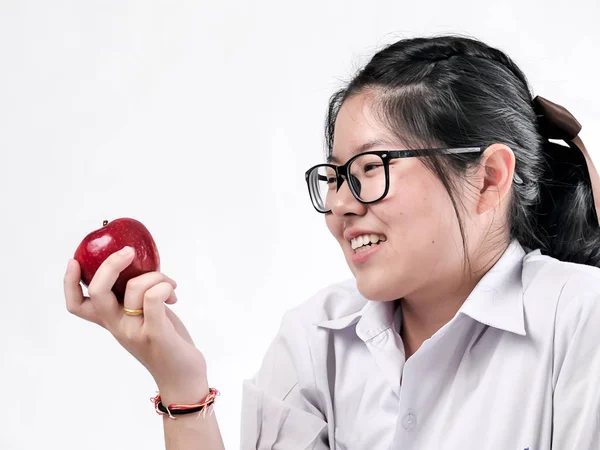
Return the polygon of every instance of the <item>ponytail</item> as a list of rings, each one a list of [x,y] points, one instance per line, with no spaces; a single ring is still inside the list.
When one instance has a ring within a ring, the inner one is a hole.
[[[581,126],[577,120],[564,108],[541,97],[536,97],[533,102],[538,119],[539,131],[543,138],[544,172],[540,179],[540,202],[533,206],[534,210],[536,238],[536,243],[521,242],[523,245],[541,249],[543,253],[561,260],[600,267],[600,243],[599,212],[598,204],[600,200],[600,177],[582,141],[578,136]],[[565,141],[569,147],[549,141],[550,139]]]

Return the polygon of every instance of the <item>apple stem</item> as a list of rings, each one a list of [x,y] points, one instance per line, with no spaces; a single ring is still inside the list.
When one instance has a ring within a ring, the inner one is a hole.
[[[103,228],[105,225],[106,227],[109,222],[108,220],[104,220],[103,223]]]

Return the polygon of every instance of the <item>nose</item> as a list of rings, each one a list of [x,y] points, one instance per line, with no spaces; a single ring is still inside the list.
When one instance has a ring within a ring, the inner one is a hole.
[[[356,199],[350,190],[347,180],[346,179],[337,192],[331,192],[332,197],[330,205],[332,214],[341,217],[349,214],[364,215],[367,209],[365,205]]]

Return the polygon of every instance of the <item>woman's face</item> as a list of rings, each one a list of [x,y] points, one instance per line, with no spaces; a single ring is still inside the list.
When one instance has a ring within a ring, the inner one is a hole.
[[[463,246],[457,217],[449,196],[440,180],[426,168],[418,158],[391,159],[389,170],[390,187],[387,196],[376,204],[364,205],[355,199],[345,181],[339,191],[333,194],[332,213],[325,215],[328,228],[340,244],[347,262],[357,281],[359,291],[370,300],[389,301],[419,293],[433,294],[443,284],[446,289],[455,284],[454,280],[461,277],[463,265]],[[368,150],[397,150],[405,148],[393,135],[377,122],[371,111],[371,101],[369,95],[357,95],[346,100],[340,109],[335,126],[334,143],[332,155],[335,164],[343,164],[355,154],[357,149]],[[366,251],[353,248],[351,239],[358,235],[378,235],[379,241]],[[367,148],[362,146],[375,141],[381,142]]]

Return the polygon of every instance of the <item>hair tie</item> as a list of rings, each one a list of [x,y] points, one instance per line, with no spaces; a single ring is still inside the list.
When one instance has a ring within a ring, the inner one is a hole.
[[[582,127],[575,117],[565,108],[537,95],[533,100],[533,108],[537,115],[540,133],[545,140],[554,139],[563,140],[568,144],[570,148],[581,153],[585,160],[592,190],[595,209],[594,214],[597,225],[600,214],[600,177],[592,161],[586,148],[581,139],[578,135]]]

